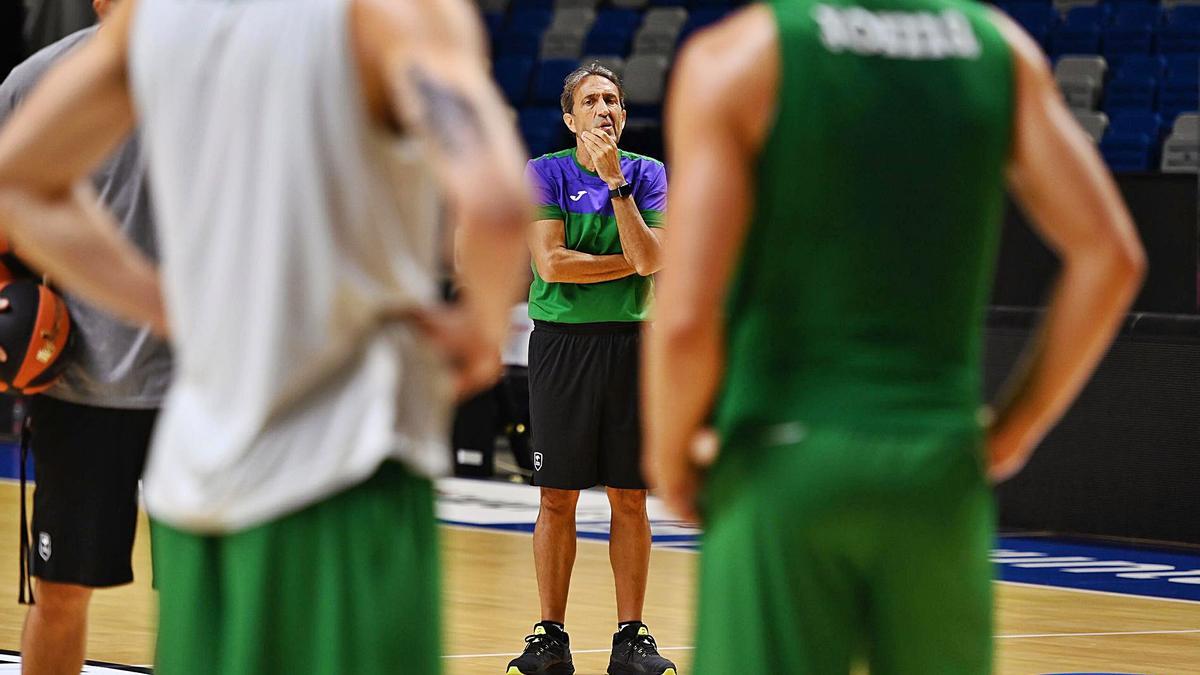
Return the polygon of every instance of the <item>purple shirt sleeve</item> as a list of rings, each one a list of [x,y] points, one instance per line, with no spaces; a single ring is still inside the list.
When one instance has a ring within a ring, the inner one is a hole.
[[[561,207],[558,193],[560,186],[556,181],[549,180],[543,172],[542,168],[536,160],[531,160],[527,163],[526,176],[531,188],[536,210],[536,219],[541,220],[565,220],[565,215]]]
[[[661,163],[645,161],[643,175],[636,188],[638,193],[635,198],[646,225],[650,227],[663,227],[667,200],[667,178],[665,168]]]

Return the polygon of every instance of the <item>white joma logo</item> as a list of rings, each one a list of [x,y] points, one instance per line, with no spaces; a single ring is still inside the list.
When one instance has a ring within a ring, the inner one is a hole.
[[[578,193],[572,196],[569,196],[569,199],[574,202],[580,200],[588,192],[584,191],[579,191]]]

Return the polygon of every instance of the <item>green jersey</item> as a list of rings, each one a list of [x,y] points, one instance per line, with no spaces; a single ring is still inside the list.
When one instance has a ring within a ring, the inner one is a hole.
[[[991,22],[984,5],[966,0],[868,0],[856,6],[841,0],[778,0],[773,6],[779,32],[781,63],[777,119],[759,159],[755,210],[726,304],[727,365],[715,415],[723,437],[765,429],[773,434],[791,424],[925,428],[974,423],[981,397],[981,332],[996,253],[1014,106],[1012,62],[1006,42]]]
[[[572,148],[529,161],[527,173],[537,201],[539,219],[560,219],[564,221],[566,248],[595,255],[621,254],[622,250],[608,186],[596,173],[586,169],[577,161],[576,150]],[[611,281],[589,284],[545,282],[535,269],[529,297],[529,314],[532,319],[565,323],[641,321],[647,319],[653,292],[653,279],[635,274]],[[620,157],[622,172],[633,188],[633,199],[648,227],[662,227],[666,200],[667,179],[663,163],[650,158],[622,151]]]

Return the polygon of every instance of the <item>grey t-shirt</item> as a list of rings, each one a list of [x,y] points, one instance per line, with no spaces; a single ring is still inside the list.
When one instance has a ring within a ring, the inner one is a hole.
[[[61,380],[46,393],[52,397],[74,403],[110,408],[147,409],[160,407],[171,377],[171,357],[167,345],[153,336],[148,329],[127,324],[69,294],[66,298],[71,317],[75,343]],[[149,257],[157,260],[157,246],[150,196],[136,133],[110,157],[93,176],[94,187],[117,219],[124,235]],[[97,27],[93,26],[74,33],[42,49],[14,69],[0,87],[0,125],[4,122],[24,97],[28,95],[36,83],[59,58],[95,33]]]

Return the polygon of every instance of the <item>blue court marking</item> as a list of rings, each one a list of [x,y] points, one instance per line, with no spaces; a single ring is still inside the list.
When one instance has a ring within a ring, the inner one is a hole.
[[[1001,537],[993,554],[999,580],[1050,586],[1200,602],[1200,554],[1113,545],[1075,542],[1049,538]]]

